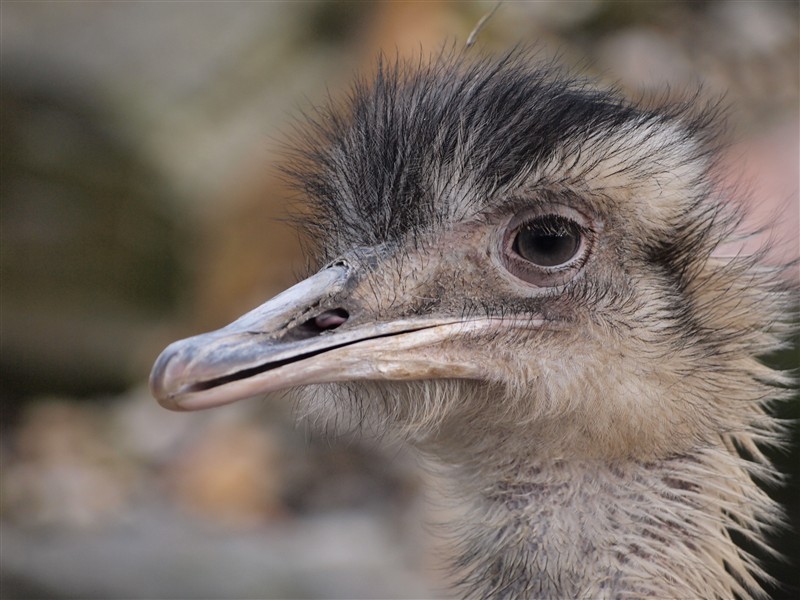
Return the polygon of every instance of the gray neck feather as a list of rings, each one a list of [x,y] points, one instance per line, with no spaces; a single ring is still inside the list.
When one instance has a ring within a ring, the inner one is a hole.
[[[460,495],[469,497],[470,507],[455,529],[461,554],[457,564],[464,593],[474,598],[623,598],[634,597],[729,598],[736,594],[747,597],[760,588],[749,572],[761,573],[752,558],[734,544],[728,530],[754,527],[756,542],[764,523],[774,519],[772,502],[753,484],[746,462],[722,448],[707,448],[692,456],[651,463],[604,464],[596,462],[542,465],[504,478],[487,490],[471,485],[484,476],[464,472],[457,478]]]

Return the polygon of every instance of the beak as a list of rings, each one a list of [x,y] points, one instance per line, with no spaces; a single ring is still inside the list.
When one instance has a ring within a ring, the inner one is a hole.
[[[402,380],[442,378],[485,378],[479,362],[462,357],[441,342],[497,323],[498,319],[482,318],[467,319],[429,316],[382,320],[372,317],[355,298],[359,278],[355,267],[338,265],[325,269],[285,291],[222,329],[173,343],[164,350],[155,363],[150,378],[151,392],[164,407],[175,410],[194,410],[222,405],[259,394],[307,384],[364,380]]]

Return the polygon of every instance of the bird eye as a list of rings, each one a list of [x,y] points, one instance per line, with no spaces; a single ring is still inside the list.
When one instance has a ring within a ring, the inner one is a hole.
[[[536,218],[522,225],[518,231],[514,240],[512,248],[519,256],[537,266],[547,268],[557,267],[567,263],[578,254],[581,245],[582,229],[578,223],[560,215],[544,215]]]
[[[553,203],[547,212],[540,212],[534,208],[522,211],[514,216],[503,230],[500,247],[502,264],[511,275],[537,287],[549,287],[562,285],[572,279],[581,269],[590,255],[598,227],[602,229],[602,224],[566,205]]]

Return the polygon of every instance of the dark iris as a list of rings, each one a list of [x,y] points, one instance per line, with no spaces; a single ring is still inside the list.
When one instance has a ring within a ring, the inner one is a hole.
[[[562,265],[570,261],[577,253],[580,247],[581,239],[581,227],[575,222],[559,215],[546,215],[534,219],[523,225],[518,232],[513,245],[514,251],[529,262],[542,267],[554,267]]]

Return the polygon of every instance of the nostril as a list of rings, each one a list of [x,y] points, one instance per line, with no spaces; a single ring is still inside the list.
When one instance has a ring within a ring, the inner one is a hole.
[[[315,337],[323,333],[337,328],[347,321],[349,317],[349,312],[342,308],[337,308],[322,312],[322,313],[288,329],[283,336],[284,341],[297,341]]]
[[[317,316],[313,319],[314,325],[322,331],[335,329],[348,320],[349,314],[345,309],[339,308],[326,311]]]

